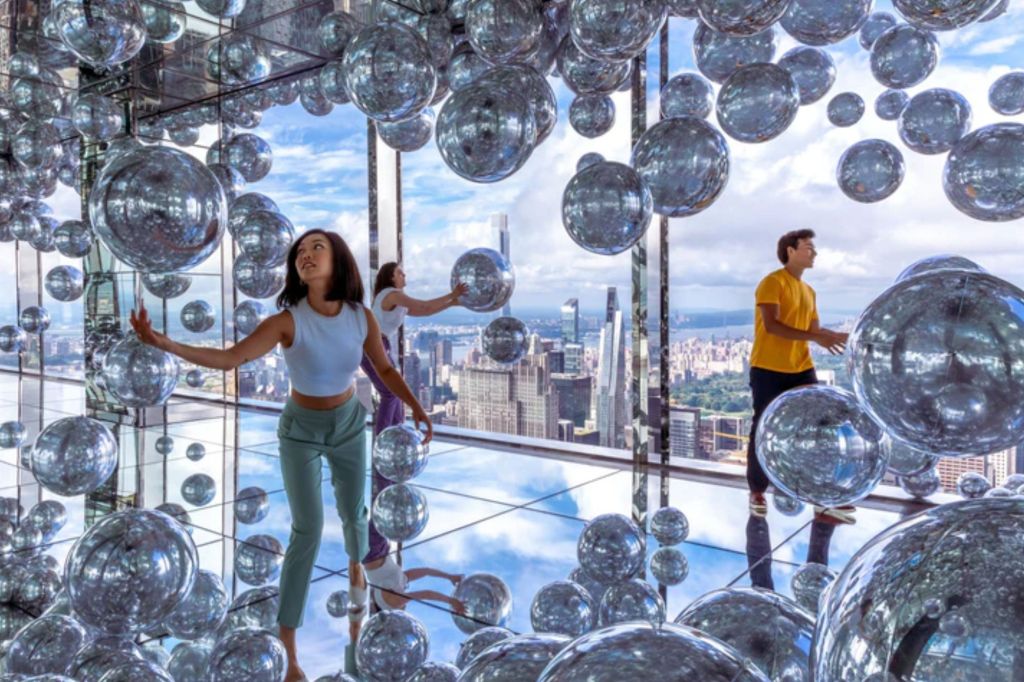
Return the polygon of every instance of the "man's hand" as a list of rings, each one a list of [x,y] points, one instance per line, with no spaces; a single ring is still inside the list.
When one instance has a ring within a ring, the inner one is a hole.
[[[825,329],[820,329],[816,334],[814,341],[834,355],[842,354],[845,350],[845,346],[848,338],[848,334]]]

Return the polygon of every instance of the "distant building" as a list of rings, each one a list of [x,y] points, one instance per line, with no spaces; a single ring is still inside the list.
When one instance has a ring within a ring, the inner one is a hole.
[[[542,438],[554,439],[558,437],[558,396],[552,385],[545,355],[526,355],[520,362],[509,368],[467,367],[458,371],[460,388],[458,412],[458,426],[464,428]]]
[[[419,389],[422,384],[421,375],[421,362],[418,353],[414,352],[407,355],[404,359],[404,378],[406,383],[414,395],[418,394]]]
[[[565,372],[565,355],[563,350],[552,350],[545,352],[548,358],[549,368],[552,374]]]
[[[579,306],[577,298],[569,298],[561,307],[561,338],[564,349],[566,344],[580,344],[580,325]]]
[[[826,369],[815,370],[819,384],[827,386],[836,386],[836,374],[834,370]]]
[[[577,343],[568,343],[563,347],[564,359],[564,367],[563,371],[568,374],[583,374],[584,366],[584,345]]]
[[[587,376],[553,373],[550,378],[558,397],[558,418],[572,421],[576,427],[583,427],[588,419],[592,396],[592,378]]]
[[[615,287],[608,287],[604,325],[600,333],[598,370],[596,391],[595,416],[600,437],[600,445],[608,447],[625,448],[625,434],[624,429],[627,423],[625,393],[625,348],[623,315],[619,305]]]
[[[744,419],[740,417],[717,415],[712,417],[715,430],[715,450],[736,451],[746,450],[746,443],[748,435],[744,430]]]
[[[705,459],[701,447],[700,439],[701,419],[701,408],[680,407],[674,406],[670,408],[670,456],[674,458]]]
[[[1016,457],[1016,447],[983,456],[963,458],[945,457],[940,459],[937,468],[943,488],[946,492],[955,493],[958,480],[965,472],[974,472],[981,473],[995,486],[1000,486],[1011,473],[1015,473]]]
[[[572,421],[564,419],[559,419],[557,423],[558,427],[558,440],[566,442],[574,442],[574,433],[575,429]]]
[[[510,264],[511,262],[510,247],[510,239],[507,214],[503,213],[496,213],[491,216],[491,225],[494,232],[499,251]],[[502,309],[501,316],[511,316],[511,311],[510,303],[506,302]]]

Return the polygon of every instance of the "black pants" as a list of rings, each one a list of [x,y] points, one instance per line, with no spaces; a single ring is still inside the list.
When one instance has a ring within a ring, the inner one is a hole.
[[[804,385],[817,383],[817,376],[813,368],[797,373],[786,373],[773,371],[752,366],[750,370],[750,382],[753,404],[753,414],[747,452],[747,477],[748,487],[751,492],[762,493],[766,491],[770,483],[755,454],[755,439],[757,427],[762,414],[771,402],[785,391]]]
[[[750,514],[746,530],[746,550],[751,581],[752,586],[775,590],[772,574],[772,543],[767,519]],[[836,525],[814,520],[811,525],[810,540],[806,559],[808,563],[818,563],[828,566],[830,544]]]

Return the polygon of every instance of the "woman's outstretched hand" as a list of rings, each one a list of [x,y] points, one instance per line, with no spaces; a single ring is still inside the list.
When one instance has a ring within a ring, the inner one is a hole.
[[[145,308],[143,303],[140,302],[138,314],[133,310],[130,315],[130,322],[140,341],[144,343],[162,349],[167,337],[158,333],[153,329],[151,321]]]
[[[469,287],[465,282],[461,282],[452,289],[451,295],[455,303],[456,304],[460,304],[460,300],[461,296],[465,295],[469,291]]]
[[[432,422],[421,406],[416,406],[413,410],[412,416],[417,429],[420,430],[420,425],[422,422],[425,426],[425,435],[423,443],[425,445],[431,441],[433,432],[432,427]]]

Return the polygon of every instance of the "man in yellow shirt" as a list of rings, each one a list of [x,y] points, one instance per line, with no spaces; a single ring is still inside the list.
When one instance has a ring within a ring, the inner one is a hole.
[[[747,454],[747,479],[750,492],[750,513],[756,516],[765,516],[767,512],[765,493],[770,483],[755,454],[755,436],[759,419],[772,400],[787,390],[804,385],[818,383],[808,343],[813,341],[835,355],[843,352],[848,334],[820,328],[814,289],[801,280],[804,271],[813,267],[816,252],[813,240],[816,234],[810,229],[788,231],[778,242],[777,255],[783,267],[764,277],[756,288],[755,333],[751,357],[750,382],[753,400],[753,414]],[[831,510],[836,520],[849,523],[845,510]]]

